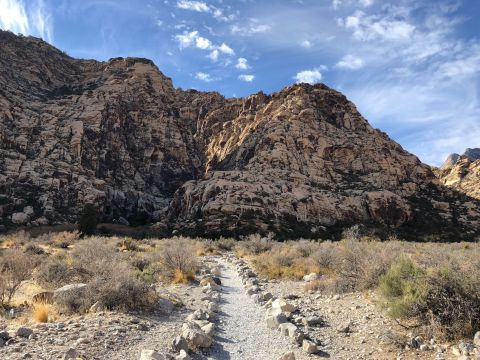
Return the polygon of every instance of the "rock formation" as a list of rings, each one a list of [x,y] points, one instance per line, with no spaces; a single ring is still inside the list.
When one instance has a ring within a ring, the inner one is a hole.
[[[443,236],[474,236],[478,233],[480,218],[479,203],[440,185],[429,167],[404,150],[384,133],[371,127],[344,95],[323,85],[296,84],[270,95],[260,93],[244,98],[226,99],[219,94],[174,88],[170,79],[163,75],[150,60],[135,58],[117,58],[104,62],[73,59],[39,39],[0,32],[0,226],[55,224],[76,221],[84,203],[95,204],[104,221],[137,223],[156,222],[161,231],[206,235],[238,235],[254,232],[274,232],[285,237],[318,237],[358,222],[415,235],[435,231]]]
[[[443,184],[464,193],[470,197],[480,200],[480,148],[476,148],[474,149],[467,149],[463,155],[458,155],[455,161],[451,162],[448,159],[453,159],[451,154],[449,157],[440,169],[436,170],[436,173],[440,180]]]

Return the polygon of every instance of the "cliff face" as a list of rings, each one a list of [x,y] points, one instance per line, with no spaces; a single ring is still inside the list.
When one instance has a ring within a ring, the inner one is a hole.
[[[20,37],[0,31],[0,226],[4,228],[22,224],[36,225],[75,222],[84,203],[94,203],[105,221],[153,222],[166,231],[213,235],[273,231],[288,237],[303,236],[319,236],[339,226],[360,222],[418,233],[427,232],[423,219],[429,219],[435,229],[447,233],[461,232],[471,236],[478,232],[479,222],[478,204],[439,185],[430,169],[381,132],[372,128],[343,95],[323,85],[293,85],[269,96],[261,93],[242,99],[225,99],[219,94],[175,89],[170,79],[164,76],[151,61],[137,58],[113,59],[107,62],[75,60],[38,39]]]
[[[470,197],[480,200],[480,148],[475,148],[473,149],[467,149],[464,154],[458,156],[455,161],[448,161],[452,157],[450,156],[441,168],[437,170],[437,175],[440,179],[441,183],[458,191],[466,194]]]

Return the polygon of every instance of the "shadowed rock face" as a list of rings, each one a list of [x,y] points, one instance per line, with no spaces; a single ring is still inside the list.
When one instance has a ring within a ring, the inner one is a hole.
[[[219,94],[177,90],[149,59],[121,58],[101,62],[72,59],[39,39],[19,37],[7,32],[0,32],[0,196],[0,226],[52,224],[76,221],[84,203],[94,203],[107,222],[125,218],[131,223],[156,222],[158,228],[194,234],[233,235],[261,231],[273,231],[286,237],[316,237],[341,226],[359,222],[421,234],[430,231],[423,219],[429,219],[433,229],[448,234],[459,232],[472,236],[478,231],[478,205],[439,185],[431,170],[380,131],[373,129],[342,94],[323,85],[293,85],[271,95],[260,93],[241,99],[226,99]],[[447,208],[438,203],[450,203]]]

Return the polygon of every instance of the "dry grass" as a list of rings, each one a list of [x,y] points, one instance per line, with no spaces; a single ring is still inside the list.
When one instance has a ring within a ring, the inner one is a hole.
[[[319,291],[327,293],[339,293],[378,288],[386,308],[392,317],[416,321],[425,332],[434,332],[436,336],[450,339],[470,335],[480,327],[480,260],[480,243],[415,243],[396,240],[382,241],[362,235],[357,227],[345,232],[346,239],[338,242],[314,242],[305,240],[276,243],[267,238],[252,237],[236,246],[236,253],[246,257],[252,262],[257,272],[262,276],[273,278],[301,279],[304,275],[314,272],[322,275],[320,279],[305,284],[305,291]]]
[[[41,323],[45,323],[49,321],[50,306],[48,304],[42,303],[35,303],[33,307],[32,312],[32,316],[35,321]]]

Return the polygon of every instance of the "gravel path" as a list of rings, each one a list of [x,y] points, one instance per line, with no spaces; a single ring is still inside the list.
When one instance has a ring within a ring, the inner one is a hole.
[[[224,360],[228,359],[235,360],[271,360],[275,360],[285,353],[297,349],[288,340],[279,333],[267,327],[264,319],[265,310],[256,305],[250,297],[245,294],[240,278],[232,265],[220,259],[219,263],[224,267],[222,271],[222,286],[221,309],[219,326],[214,345],[206,359]],[[296,351],[297,359],[302,359],[300,351]]]

